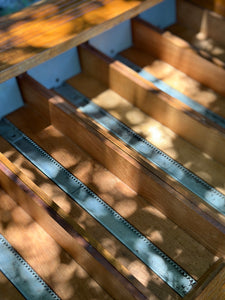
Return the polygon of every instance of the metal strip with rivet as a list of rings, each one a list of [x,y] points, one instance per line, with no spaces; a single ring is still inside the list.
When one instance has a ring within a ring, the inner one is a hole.
[[[205,118],[207,118],[218,125],[225,129],[225,119],[221,116],[210,110],[205,107],[197,102],[193,100],[189,97],[183,94],[174,88],[164,82],[158,78],[157,78],[148,71],[146,71],[131,61],[124,57],[118,54],[115,58],[136,72],[143,78],[151,82],[158,88],[169,95],[177,99],[188,106],[195,111],[199,113]]]
[[[6,119],[0,120],[0,135],[5,139],[27,158],[33,164],[49,178],[66,193],[78,204],[92,216],[145,264],[175,291],[182,297],[188,293],[196,283],[195,279],[191,277],[188,273],[149,240],[126,220],[107,204],[85,185],[33,141]]]
[[[64,83],[63,85],[55,89],[57,92],[77,107],[83,112],[96,121],[113,134],[119,138],[130,147],[139,153],[152,163],[157,166],[203,200],[222,214],[225,214],[225,195],[220,192],[196,175],[152,144],[131,129],[123,123],[115,118],[110,114],[87,98],[67,83]]]
[[[39,276],[23,258],[19,254],[0,233],[0,270],[27,300],[42,300],[40,299],[49,300],[61,300],[52,290]]]

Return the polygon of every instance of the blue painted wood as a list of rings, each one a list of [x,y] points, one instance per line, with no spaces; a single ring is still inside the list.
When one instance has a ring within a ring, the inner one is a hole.
[[[164,0],[164,1],[149,9],[140,14],[139,17],[149,23],[159,28],[164,29],[169,26],[175,23],[176,21],[176,0]]]
[[[105,54],[111,57],[115,56],[118,53],[132,46],[132,39],[131,26],[130,19],[97,36],[91,39],[89,43],[94,47]],[[144,20],[160,28],[164,28],[176,22],[176,5],[175,0],[165,0],[159,4],[140,14],[139,17]]]
[[[49,60],[29,70],[28,73],[31,76],[47,88],[51,89],[52,88],[59,86],[66,80],[76,75],[80,72],[80,64],[78,55],[77,48],[73,48],[68,51],[64,52],[64,53]]]
[[[17,82],[15,78],[13,78],[0,84],[0,119],[10,113],[23,106],[23,102],[22,98]]]
[[[115,26],[111,29],[91,39],[90,39],[89,43],[94,47],[105,54],[111,57],[112,57],[118,53],[130,47],[131,47],[132,43],[131,24],[130,20],[128,20],[116,26]]]

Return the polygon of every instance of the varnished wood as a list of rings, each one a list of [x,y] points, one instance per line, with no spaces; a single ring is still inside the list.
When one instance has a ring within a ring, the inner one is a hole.
[[[61,163],[77,177],[85,183],[105,201],[123,216],[132,222],[135,227],[139,229],[154,242],[169,253],[171,257],[177,258],[176,248],[180,249],[182,243],[182,255],[179,255],[179,264],[184,266],[197,277],[201,274],[212,260],[210,253],[205,248],[204,253],[206,254],[202,255],[202,247],[192,239],[190,241],[188,236],[182,232],[174,231],[174,223],[170,224],[169,220],[162,215],[158,217],[159,212],[152,207],[145,201],[136,196],[134,192],[121,182],[114,176],[93,161],[73,144],[73,146],[67,137],[63,137],[57,130],[50,126],[43,130],[42,125],[38,127],[38,120],[34,111],[27,106],[9,117],[12,121],[58,161]],[[157,297],[163,300],[172,295],[175,300],[177,295],[161,280],[149,269],[144,267],[142,263],[124,246],[120,243],[101,226],[77,206],[74,201],[63,199],[66,197],[54,187],[53,193],[49,190],[51,184],[49,180],[41,182],[37,175],[37,171],[18,153],[14,153],[15,149],[6,145],[2,147],[2,141],[0,142],[1,148],[5,155],[21,169],[45,191],[50,194],[52,199],[83,227],[95,238],[103,244],[104,248],[114,256],[116,253],[116,259],[129,270],[133,277],[138,279],[142,284],[148,288],[151,296]],[[204,260],[197,259],[198,268],[191,262],[196,253],[201,253]],[[32,119],[33,129],[29,130],[30,124]],[[163,233],[162,240],[157,236]],[[144,214],[143,209],[148,211]],[[152,219],[152,215],[157,217]]]
[[[103,250],[101,246],[95,241],[77,224],[69,217],[65,213],[58,205],[48,198],[46,194],[39,188],[28,178],[22,173],[0,153],[1,166],[0,164],[0,179],[1,185],[7,193],[21,205],[29,215],[33,217],[57,242],[63,248],[80,264],[81,264],[88,273],[100,283],[102,287],[108,291],[114,299],[146,299],[124,278],[130,277],[128,271],[117,263],[117,267],[122,274],[122,275],[107,262],[108,259],[111,263],[116,264],[116,261],[112,259],[107,251]],[[91,240],[91,242],[102,254],[98,253],[95,249],[88,251],[90,246],[88,240]],[[106,255],[107,260],[103,259]],[[134,277],[131,281],[135,281]]]
[[[26,74],[23,74],[17,78],[18,86],[19,84],[21,94],[25,103],[25,105],[28,104],[33,107],[34,110],[39,112],[40,114],[50,124],[50,122],[48,99],[50,99],[52,95],[50,94],[52,93],[47,93],[47,90],[39,83],[31,77]],[[38,106],[37,104],[38,101]]]
[[[194,79],[207,86],[213,89],[217,92],[224,96],[225,96],[225,88],[224,84],[225,76],[225,70],[219,67],[207,60],[200,56],[192,49],[188,43],[181,39],[175,36],[168,32],[162,33],[158,32],[145,22],[141,20],[137,19],[133,19],[132,24],[132,28],[134,45],[138,48],[147,52],[156,58],[160,59],[170,64]],[[146,39],[145,36],[149,36],[151,38]]]
[[[188,140],[188,134],[193,138],[197,134],[196,129],[201,128],[201,124],[205,128],[204,135],[208,137],[208,132],[211,124],[207,124],[197,113],[196,115],[186,107],[181,105],[177,100],[167,96],[154,88],[154,87],[131,70],[118,62],[115,63],[91,47],[85,45],[84,47],[80,47],[79,51],[82,64],[83,72],[67,81],[74,87],[126,124],[134,130],[141,134],[148,140],[170,156],[199,176],[211,185],[217,188],[223,193],[225,193],[225,188],[223,179],[225,175],[225,170],[223,166],[197,149],[169,130],[168,127]],[[132,57],[141,58],[147,56],[143,53],[135,50]],[[160,138],[154,138],[154,135],[149,134],[149,129],[151,132],[151,126],[156,129],[156,133]],[[188,127],[186,135],[184,130],[186,121],[190,127],[195,129],[189,132]],[[97,67],[101,69],[102,78],[94,71]],[[202,136],[197,137],[203,142],[202,148],[210,140],[204,141]],[[110,78],[110,83],[105,85],[106,78]],[[147,116],[150,116],[161,122],[160,124]],[[106,72],[106,65],[109,64],[110,71]],[[103,64],[105,67],[105,72],[103,72]],[[87,62],[89,62],[89,69]],[[138,108],[141,108],[141,112]],[[166,128],[162,124],[167,126]],[[222,158],[222,148],[221,153]]]
[[[53,125],[68,136],[100,162],[108,169],[130,186],[151,203],[162,211],[167,216],[190,234],[215,253],[223,253],[224,244],[222,246],[224,226],[216,221],[218,215],[207,209],[204,209],[204,205],[200,200],[193,196],[191,202],[162,181],[152,173],[155,173],[163,177],[163,175],[140,156],[127,148],[119,141],[79,112],[71,105],[63,101],[51,100],[51,113]],[[164,181],[170,181],[164,174]],[[211,213],[215,216],[211,219]],[[190,223],[190,215],[192,221]],[[200,204],[201,210],[198,207]]]
[[[215,11],[215,12],[224,16],[225,16],[225,1],[223,0],[203,0],[205,1],[199,0],[192,0],[190,1],[200,6],[208,9],[211,10]]]
[[[20,293],[6,277],[0,271],[0,287],[1,295],[4,299],[13,300],[15,299],[20,300],[24,300],[24,298]]]
[[[194,299],[201,300],[215,300],[213,299],[223,300],[225,295],[225,264],[223,260],[219,259],[203,276],[199,281],[197,286],[187,295],[184,298],[184,300],[190,300]]]
[[[224,299],[225,268],[223,260],[218,259],[215,255],[224,256],[225,244],[225,218],[166,174],[112,135],[94,121],[54,92],[48,90],[25,73],[17,79],[25,103],[24,107],[8,116],[10,120],[84,183],[173,259],[199,282],[186,299]],[[0,190],[0,222],[1,230],[13,244],[35,268],[40,269],[43,276],[63,299],[70,299],[68,294],[71,290],[76,291],[76,297],[83,299],[95,298],[104,299],[157,299],[162,300],[179,299],[181,298],[150,270],[146,267],[95,220],[85,212],[7,142],[0,138],[0,165],[0,184],[31,216],[26,215],[16,203],[11,206],[19,213],[11,213],[7,206],[4,193]],[[183,104],[162,92],[122,64],[86,45],[79,48],[82,73],[72,78],[68,82],[133,129],[139,130],[135,115],[142,119],[143,115],[140,109],[219,161],[224,163],[223,153],[215,150],[215,145],[220,149],[224,148],[224,130],[206,120]],[[105,1],[102,7],[95,8],[99,3],[93,4],[94,11],[89,11],[83,6],[82,17],[78,8],[79,3],[67,0],[52,0],[39,5],[37,10],[31,7],[12,16],[11,20],[5,16],[4,24],[0,24],[0,43],[5,48],[2,57],[0,51],[0,82],[34,66],[137,14],[150,5],[150,0],[144,2],[119,0]],[[156,37],[161,47],[156,50],[164,57],[164,45],[170,50],[165,56],[169,59],[174,46],[180,44],[181,40],[166,34]],[[48,252],[30,259],[28,248],[22,242],[26,236],[29,245],[36,244],[31,251],[38,251],[38,237],[44,236],[43,244],[49,245]],[[190,52],[189,44],[184,42],[186,64],[184,70],[193,58],[201,68],[206,66]],[[178,150],[181,145],[186,145],[178,159],[183,159],[191,148],[177,136],[173,135]],[[86,281],[71,275],[69,285],[65,279],[72,266],[86,277]],[[219,168],[209,181],[220,183],[223,167],[218,164]],[[131,58],[144,61],[144,51],[131,52]],[[56,241],[41,234],[35,222],[36,220]],[[1,70],[1,57],[11,62],[12,66],[5,64]],[[58,260],[49,256],[56,250],[61,253]],[[57,263],[57,272],[51,272],[50,280],[46,272],[50,272]],[[15,56],[21,54],[25,62],[16,61]],[[19,225],[29,219],[29,229]],[[32,20],[25,23],[28,10]],[[203,136],[208,137],[209,143],[205,146]],[[151,5],[158,4],[161,0],[152,0]],[[206,166],[213,170],[214,162],[211,166],[207,161]],[[206,154],[200,154],[202,164],[204,155],[210,160]],[[95,292],[89,290],[89,285],[95,287]],[[217,76],[213,69],[207,65],[207,71],[211,70]],[[11,203],[10,197],[6,195],[7,203]],[[192,149],[188,155],[198,153]],[[116,102],[121,103],[121,107],[114,106]],[[14,42],[14,49],[7,45]],[[81,288],[72,289],[77,283]],[[175,52],[181,54],[178,47]],[[193,137],[193,131],[199,133]],[[10,32],[4,33],[10,27]],[[84,268],[78,267],[77,262]],[[39,263],[39,258],[44,264]],[[204,171],[205,167],[198,172]],[[74,295],[70,294],[72,300]]]
[[[82,267],[77,264],[74,259],[50,237],[30,216],[11,198],[0,188],[0,229],[1,233],[15,249],[38,274],[58,295],[62,300],[64,299],[71,300],[75,298],[82,299],[88,299],[92,298],[109,300],[112,299],[87,273]],[[2,299],[13,300],[20,300],[25,299],[16,289],[0,272],[0,291]],[[32,193],[30,190],[30,197]]]
[[[194,48],[199,50],[199,54],[219,65],[225,68],[225,38],[224,40],[225,32],[225,18],[201,7],[193,4],[188,1],[184,0],[178,0],[177,3],[177,22],[173,25],[166,29],[167,30],[172,31],[173,34],[177,35],[190,43]]]
[[[184,104],[156,88],[153,84],[141,78],[134,72],[119,62],[115,62],[111,59],[103,55],[88,45],[84,45],[79,48],[80,59],[83,72],[90,75],[106,85],[144,112],[172,130],[177,134],[205,153],[209,154],[211,157],[225,165],[225,159],[223,150],[225,146],[225,130],[217,126]],[[121,54],[142,67],[144,66],[147,71],[150,69],[154,76],[161,78],[166,76],[160,73],[161,68],[159,66],[154,75],[154,66],[151,68],[151,63],[152,57],[145,53],[139,50],[131,48]],[[76,88],[78,88],[82,81],[76,83],[76,79],[74,82]],[[205,89],[202,94],[202,98],[206,101]],[[182,86],[182,81],[181,79],[177,85]],[[72,79],[67,82],[74,84]],[[218,98],[218,102],[223,100]],[[98,68],[99,72],[94,71]],[[225,117],[225,106],[224,108],[224,115]],[[84,86],[83,90],[87,90]],[[220,112],[223,116],[223,111]],[[220,106],[221,111],[223,107]]]
[[[111,174],[111,182],[109,179],[109,173],[106,177],[106,172],[103,172],[103,174],[100,178],[98,174],[98,183],[95,179],[93,184],[91,178],[95,178],[95,173],[89,168],[85,168],[86,172],[84,169],[79,171],[79,167],[76,167],[73,172],[75,171],[75,175],[79,177],[82,181],[86,182],[91,188],[99,194],[99,193],[104,196],[105,195],[104,191],[106,187],[104,187],[104,181],[107,188],[107,194],[109,194],[114,198],[115,196],[115,185],[111,185],[115,180]],[[44,139],[37,139],[37,133],[36,135],[29,133],[31,137],[37,141],[39,145],[42,145],[48,152],[53,154],[58,161],[62,161],[63,164],[67,164],[66,160],[67,161],[73,164],[72,161],[74,160],[70,157],[67,158],[65,151],[63,156],[57,155],[56,154],[55,146],[52,144],[52,140],[50,136],[51,131],[46,129],[46,133],[48,132],[49,136],[48,137],[48,141],[44,142]],[[148,227],[150,225],[141,226],[141,223],[150,222],[151,226],[153,225],[152,220],[150,216],[144,222],[145,218],[139,213],[146,205],[145,201],[139,197],[137,199],[132,197],[135,202],[137,206],[137,211],[133,216],[129,218],[135,226],[137,228],[141,231],[145,230],[144,228]],[[22,112],[18,113],[14,113],[14,118],[11,120],[15,122],[20,126],[18,127],[22,128],[25,132],[29,131],[26,128],[29,123],[29,119],[25,116],[28,114]],[[178,233],[177,233],[169,238],[165,245],[158,244],[156,240],[152,239],[153,235],[148,237],[153,241],[168,253],[170,257],[173,257],[173,254],[170,249],[173,248],[171,243],[168,243],[170,239],[175,247],[175,242],[172,238],[176,236],[176,240],[178,237]],[[118,206],[113,204],[107,197],[102,198],[110,204],[125,217],[129,211],[129,209],[127,205],[124,206],[124,209],[119,209],[122,208],[121,203],[118,208]],[[185,249],[182,250],[184,256],[184,260],[179,262],[182,266],[185,262],[185,269],[190,267],[186,263],[190,254],[188,254],[190,250],[186,243]],[[89,80],[88,90],[90,93],[93,87],[94,91],[92,79],[90,77]],[[174,230],[168,230],[165,236],[169,237]],[[58,147],[62,144],[66,147],[65,139],[59,143],[57,143]],[[120,202],[120,197],[116,197],[115,204]],[[182,235],[184,236],[180,239],[186,240],[187,238],[183,231]],[[192,249],[196,249],[194,250],[197,251],[197,249],[192,240]],[[82,138],[82,131],[79,131],[81,138],[85,139],[85,133]],[[19,118],[20,116],[21,121],[19,122],[15,117],[17,114]],[[83,164],[85,165],[86,158],[83,156]],[[120,191],[122,188],[122,183],[120,183]],[[123,200],[125,196],[123,187]],[[201,267],[198,265],[198,269],[200,272]],[[71,152],[76,153],[75,148]],[[110,185],[112,188],[113,192],[110,191]],[[166,227],[170,228],[169,222]],[[93,148],[97,147],[93,143]],[[105,182],[105,178],[108,178],[108,180]],[[47,91],[46,96],[50,93]],[[159,220],[158,224],[162,223]],[[97,88],[97,81],[95,86]],[[35,89],[35,85],[32,87]],[[60,98],[58,98],[58,101],[60,101]],[[74,126],[74,128],[70,130],[75,130]],[[96,183],[98,186],[96,189]],[[148,234],[145,231],[144,234]],[[194,271],[188,271],[191,273]],[[60,118],[59,120],[64,121]],[[82,177],[79,175],[82,174]],[[139,220],[142,219],[142,222]],[[33,94],[31,91],[31,95]],[[56,102],[57,98],[56,96]],[[120,192],[118,191],[116,193]]]
[[[210,283],[202,292],[197,298],[196,296],[196,300],[205,300],[203,299],[212,300],[216,299],[220,300],[223,300],[225,297],[225,265],[223,265],[223,269],[215,276]]]
[[[218,43],[225,46],[224,36],[225,34],[225,28],[224,26],[225,18],[213,13],[212,11],[205,10],[199,6],[193,4],[186,0],[177,0],[177,23],[191,29],[196,33],[203,33],[207,37],[211,38]]]
[[[137,15],[141,12],[162,1],[160,0],[148,0],[144,1],[138,0],[131,1],[119,0],[113,0],[100,3],[88,5],[83,9],[80,2],[75,2],[76,4],[74,8],[74,1],[67,1],[69,4],[64,13],[60,6],[63,1],[52,1],[49,3],[44,2],[34,13],[34,19],[29,17],[31,11],[29,10],[15,17],[15,22],[5,22],[6,18],[0,28],[0,41],[1,45],[0,58],[0,83],[8,79],[14,77],[35,66],[59,54],[68,50],[114,26]],[[51,10],[50,16],[44,16],[38,13],[40,10],[47,12],[50,6]]]
[[[178,91],[182,94],[188,97],[195,102],[224,118],[225,118],[225,98],[213,90],[208,88],[200,83],[189,76],[180,71],[169,64],[161,60],[155,58],[148,53],[134,47],[132,47],[122,52],[122,56],[123,55],[134,62],[141,67],[146,71],[151,73],[152,75],[166,83],[170,87]]]

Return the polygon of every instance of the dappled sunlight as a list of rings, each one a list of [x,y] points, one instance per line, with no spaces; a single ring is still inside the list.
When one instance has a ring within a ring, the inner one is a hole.
[[[114,241],[110,238],[106,237],[104,239],[104,236],[101,240],[101,242],[102,246],[106,249],[110,249],[110,252],[113,257],[116,257],[118,250],[118,248]],[[124,265],[128,265],[129,263],[129,258],[125,256],[122,256],[120,262]],[[126,264],[124,260],[124,258],[126,260]]]
[[[198,50],[201,55],[207,59],[212,58],[215,62],[224,67],[225,58],[224,39],[223,20],[222,16],[213,13],[208,10],[198,7],[197,10],[194,5],[183,2],[178,8],[178,22],[168,28],[169,31],[190,43],[194,48]],[[192,15],[192,22],[190,22],[190,15]]]
[[[114,177],[112,177],[110,173],[105,169],[98,165],[95,165],[95,168],[92,173],[92,184],[93,184],[97,187],[99,192],[102,193],[106,193],[112,191],[116,189],[117,181],[118,183],[118,178]]]
[[[20,12],[0,18],[0,71],[5,71],[8,75],[4,75],[8,79],[9,67],[18,64],[22,65],[20,72],[21,73],[37,65],[37,55],[41,56],[40,62],[45,61],[89,39],[97,34],[102,32],[102,28],[109,29],[115,24],[114,19],[118,17],[122,20],[121,14],[128,13],[131,18],[134,14],[134,8],[142,5],[142,1],[113,0],[85,1],[69,1],[68,2],[58,1],[49,3],[45,2],[41,2],[35,6],[28,7]],[[14,76],[18,75],[18,70],[14,72]],[[105,22],[109,22],[106,26],[105,27]]]
[[[111,90],[107,89],[105,91],[101,92],[92,99],[93,102],[106,110],[115,117],[124,123],[168,155],[182,164],[190,170],[198,175],[203,179],[223,193],[225,193],[224,186],[224,167],[212,159],[209,155],[202,153],[196,148],[181,138],[168,128],[152,118],[149,117],[136,107],[135,107],[123,98]],[[165,64],[164,75],[170,77],[172,71],[173,75],[174,69]],[[136,180],[133,184],[135,189],[139,188]],[[207,99],[213,102],[214,99],[213,94]],[[193,81],[196,88],[200,86],[196,81]],[[202,94],[202,100],[205,94],[208,90],[204,90]],[[156,71],[160,70],[159,65],[156,64]],[[180,72],[181,76],[183,76],[185,81],[186,75]],[[73,82],[76,87],[76,77],[74,77]],[[145,55],[141,56],[142,60],[147,59]],[[83,85],[85,81],[85,76],[83,73]],[[173,118],[169,121],[173,124]],[[91,82],[90,77],[87,82]],[[81,92],[85,92],[81,88]],[[175,182],[175,180],[171,178],[171,180]]]
[[[163,139],[162,134],[162,133],[159,128],[155,126],[156,127],[150,127],[148,130],[148,131],[150,135],[150,140],[151,138],[154,144],[156,143],[157,144]]]
[[[156,209],[152,206],[116,177],[97,163],[66,137],[62,135],[52,126],[48,127],[37,134],[36,130],[30,130],[26,129],[29,120],[24,112],[24,117],[21,121],[20,126],[24,131],[28,130],[30,137],[50,153],[61,163],[67,165],[72,173],[84,182],[107,203],[111,206],[164,251],[171,257],[176,257],[176,261],[185,266],[186,270],[196,277],[201,276],[207,269],[211,263],[211,255],[206,249],[202,249],[200,245],[185,234],[181,229],[177,229],[175,225]],[[95,221],[64,195],[60,193],[57,187],[51,187],[51,181],[40,179],[39,186],[58,204],[81,226],[99,242],[122,264],[141,282],[147,287],[151,289],[153,287],[164,288],[165,284],[131,253]],[[74,277],[80,285],[88,283],[88,292],[93,289],[93,293],[96,293],[98,299],[100,292],[96,286],[95,282],[89,283],[90,279],[82,272],[79,278],[80,271],[76,272],[76,268],[69,262],[58,258],[58,253],[56,248],[56,252],[52,251],[50,260],[55,261],[51,269],[49,268],[47,273],[42,272],[48,276],[55,291],[60,293],[60,290],[65,290],[65,299],[72,299],[76,290],[76,285],[72,287],[71,283]],[[185,258],[191,254],[198,262],[198,268]],[[200,253],[206,262],[196,257],[194,251],[191,250],[194,242],[196,253]],[[58,279],[59,274],[63,273],[68,266],[69,269],[68,274]],[[88,203],[89,208],[96,209],[92,204],[91,199],[86,199]],[[158,127],[150,133],[158,137]],[[29,257],[30,260],[38,258],[34,251],[32,256]],[[126,113],[130,110],[124,109],[124,116],[126,119]],[[28,251],[32,244],[28,243],[28,247],[24,250]],[[14,112],[14,117],[16,121],[18,112]],[[27,233],[27,239],[33,238]],[[35,177],[39,176],[34,169]],[[137,177],[137,184],[141,184],[140,183]],[[43,245],[47,243],[43,239]],[[22,109],[26,112],[26,107]],[[103,214],[100,210],[98,213]]]
[[[140,123],[144,122],[145,118],[144,114],[139,110],[134,108],[132,111],[128,111],[126,115],[126,117],[130,124],[137,125],[135,124],[140,124]]]
[[[213,39],[209,38],[201,32],[196,34],[192,41],[193,45],[202,50],[206,51],[211,54],[211,55],[220,57],[221,56],[225,56],[225,51],[223,47],[219,45],[217,45]]]
[[[217,162],[211,157],[205,153],[202,153],[196,148],[177,135],[166,127],[150,118],[145,118],[145,121],[135,126],[124,117],[122,113],[116,113],[121,116],[118,118],[151,143],[194,173],[224,194],[225,194],[224,171],[224,166]],[[149,72],[154,76],[168,85],[189,97],[193,100],[210,109],[220,115],[225,116],[225,105],[224,98],[210,89],[205,87],[182,72],[181,72],[170,65],[160,60],[154,58],[148,53],[133,47],[122,52],[122,55],[129,59],[136,64],[140,65],[143,69],[142,70]],[[179,126],[173,118],[173,113],[167,114],[167,111],[161,108],[162,112],[166,116],[165,123],[171,124],[172,128],[178,126]],[[155,115],[162,123],[164,120],[163,116],[157,116],[160,112],[156,108],[156,113],[153,107],[149,114]],[[131,110],[131,104],[127,105],[127,111]],[[184,111],[188,114],[191,108],[188,108]],[[208,142],[206,138],[205,145],[206,152]],[[152,99],[149,96],[149,101]],[[183,126],[181,121],[180,126]]]
[[[123,217],[127,219],[135,213],[138,208],[137,201],[136,199],[129,199],[129,198],[121,201],[117,201],[114,206],[115,210],[120,212],[123,216]]]
[[[217,93],[211,89],[201,84],[197,81],[192,78],[164,61],[154,57],[149,53],[139,49],[132,47],[120,53],[130,60],[142,68],[142,71],[147,72],[163,83],[158,82],[154,83],[157,85],[157,83],[166,90],[166,85],[168,85],[167,92],[173,96],[169,90],[171,87],[186,96],[195,101],[201,105],[224,117],[225,117],[225,104],[224,97]],[[180,59],[182,60],[182,56]]]
[[[84,299],[111,299],[94,280],[90,278],[88,274],[44,231],[32,218],[7,195],[1,190],[0,193],[1,202],[0,207],[0,230],[2,234],[41,277],[59,296],[66,300],[71,300],[76,297]],[[7,227],[2,226],[4,222],[1,217],[10,209],[10,214]],[[0,286],[8,282],[6,278],[0,275]],[[13,296],[17,295],[17,292],[10,289]]]
[[[92,97],[92,101],[93,101],[98,105],[102,104],[102,108],[107,109],[105,110],[110,110],[110,111],[116,108],[120,105],[121,107],[120,99],[118,98],[116,93],[110,89],[108,89],[100,93],[94,97]],[[101,100],[103,96],[105,100],[103,104]]]
[[[111,90],[107,90],[99,95],[99,96],[92,99],[93,102],[110,112],[113,116],[122,121],[132,129],[143,136],[149,141],[164,151],[169,150],[173,145],[173,140],[176,136],[170,129],[162,125],[162,124],[141,111],[139,108],[135,107],[130,103],[120,96]],[[107,106],[108,99],[115,99],[111,101],[114,103],[114,104],[112,109]],[[109,96],[113,95],[113,97]]]
[[[112,161],[112,170],[107,170],[56,128],[44,121],[42,125],[35,124],[41,122],[34,109],[29,109],[29,102],[25,107],[10,116],[11,121],[80,180],[86,184],[89,188],[152,242],[180,265],[197,280],[205,273],[215,260],[215,256],[149,203],[154,202],[152,190],[155,186],[150,185],[145,189],[149,194],[149,202],[137,194],[141,185],[146,183],[141,182],[139,170],[143,171],[143,166],[138,165],[121,171],[129,175],[134,183],[132,189],[112,173],[114,168],[118,168],[121,157]],[[187,166],[191,170],[201,170],[201,176],[209,181],[214,181],[220,187],[225,183],[219,181],[224,171],[223,166],[217,180],[211,175],[208,169],[210,157],[199,152],[169,129],[134,106],[114,92],[101,84],[95,89],[88,75],[85,79],[78,75],[83,89],[86,89],[85,80],[89,85],[94,102],[102,107],[160,149],[181,163]],[[52,208],[54,203],[58,204],[65,214],[90,234],[94,240],[101,244],[104,248],[109,253],[138,280],[151,290],[157,291],[162,290],[165,299],[172,299],[167,285],[160,279],[110,233],[54,184],[23,158],[8,145],[2,144],[0,151],[7,154],[8,158],[15,164],[52,199]],[[73,300],[80,287],[87,300],[93,293],[92,299],[109,299],[102,291],[99,285],[88,276],[86,272],[77,265],[75,261],[58,246],[48,241],[32,222],[27,222],[25,217],[23,224],[17,225],[27,227],[24,236],[29,242],[23,248],[18,242],[18,248],[27,253],[27,257],[34,265],[38,259],[40,273],[47,278],[57,294],[64,293],[63,299]],[[90,211],[103,220],[108,218],[105,208],[96,203],[94,198],[84,190],[86,189],[73,191],[79,200],[81,193],[85,196],[83,200]],[[9,229],[11,239],[17,238],[21,231],[11,232],[9,224],[11,215],[16,223],[20,221],[20,215],[16,211],[12,215],[9,208],[3,221],[5,230]],[[107,156],[106,152],[109,148],[107,139],[102,138],[102,160],[104,161]],[[144,252],[146,245],[138,242],[135,236],[131,242],[139,252]],[[152,262],[160,264],[161,268],[166,269],[163,258],[156,255]],[[38,253],[34,240],[38,235],[42,244]],[[61,170],[56,173],[52,172],[52,179],[62,178]],[[166,66],[164,70],[164,76],[171,76],[171,68]],[[45,254],[45,246],[49,244],[49,253]],[[155,67],[159,72],[160,68],[156,63]],[[95,143],[90,143],[90,147],[95,147]],[[217,165],[212,162],[212,166],[216,169]],[[205,168],[201,168],[201,164],[205,164]],[[75,127],[70,130],[77,130]],[[162,201],[167,201],[166,197]],[[42,258],[47,255],[46,259]],[[33,122],[29,121],[33,118]]]
[[[204,106],[210,108],[215,103],[219,104],[220,102],[223,108],[224,98],[215,92],[211,89],[205,87],[197,81],[188,76],[184,73],[178,70],[172,66],[162,61],[156,60],[150,65],[143,68],[170,86],[187,96]]]
[[[148,286],[148,285],[152,278],[151,279],[151,274],[146,266],[144,265],[139,261],[135,261],[131,263],[129,267],[131,273],[136,274],[140,274],[139,276],[139,280],[144,286]],[[153,275],[154,277],[154,274]]]

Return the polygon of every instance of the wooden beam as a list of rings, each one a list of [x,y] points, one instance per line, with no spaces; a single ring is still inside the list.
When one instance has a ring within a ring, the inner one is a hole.
[[[204,205],[200,199],[184,189],[180,189],[177,184],[173,182],[164,174],[149,163],[141,156],[125,146],[122,142],[112,136],[92,120],[80,112],[71,104],[59,97],[50,100],[50,111],[52,123],[55,127],[74,141],[104,166],[131,187],[152,204],[163,212],[163,213],[214,253],[218,253],[222,254],[225,248],[224,238],[225,228],[222,219],[218,220],[218,214]],[[178,190],[190,198],[187,198],[183,196],[173,188],[170,185],[174,186]],[[159,177],[163,178],[169,185],[162,180]]]
[[[223,259],[219,259],[216,263],[214,263],[198,282],[198,284],[189,294],[184,297],[184,300],[192,300],[190,299],[202,300],[206,299],[209,300],[220,299],[224,299],[225,295],[225,264]]]
[[[45,231],[83,267],[88,273],[92,277],[115,299],[147,299],[134,285],[138,286],[141,289],[146,290],[136,279],[132,277],[128,271],[121,265],[95,240],[70,217],[36,185],[26,176],[2,154],[0,152],[0,183],[3,189],[16,201],[21,205],[28,214],[43,227]]]
[[[187,42],[175,36],[168,32],[162,33],[154,29],[146,22],[137,18],[132,20],[132,25],[133,41],[136,48],[141,49],[147,52],[156,58],[160,59],[170,64],[181,71],[185,73],[189,76],[203,84],[211,88],[225,97],[225,87],[224,83],[225,79],[225,70],[217,66],[211,62],[198,55],[190,46]],[[145,39],[147,35],[149,38]]]
[[[60,299],[80,299],[84,300],[95,299],[99,299],[112,300],[111,296],[97,284],[77,262],[62,248],[58,245],[46,231],[25,212],[23,208],[18,205],[1,187],[0,189],[0,226],[1,234],[19,254],[51,289],[58,295]],[[9,300],[24,300],[24,298],[8,279],[0,272],[0,284],[1,298]],[[16,280],[23,283],[24,276],[23,271],[25,266],[21,266],[22,262],[17,255],[7,264],[11,265],[11,269],[3,270],[10,273],[16,272],[18,267],[20,271],[17,275]],[[41,298],[46,299],[40,290],[40,295],[26,298],[27,299]],[[27,284],[23,284],[22,289],[27,290]],[[34,289],[31,280],[29,288]],[[34,275],[31,271],[31,276]],[[2,240],[0,246],[2,246]],[[95,287],[93,290],[93,284]],[[5,258],[7,259],[7,254]]]
[[[182,137],[193,145],[209,155],[219,162],[225,165],[225,159],[223,150],[225,147],[225,130],[204,117],[176,99],[159,90],[151,83],[141,78],[138,74],[121,63],[111,59],[89,45],[86,44],[79,47],[79,53],[82,69],[82,71],[102,82],[144,112],[172,130],[177,134]],[[70,79],[68,82],[76,86],[76,80]],[[102,71],[96,73],[97,69]]]
[[[42,5],[38,6],[36,11],[29,10],[14,17],[3,18],[4,22],[0,23],[0,43],[1,47],[0,58],[0,83],[5,81],[22,73],[33,67],[38,65],[66,51],[109,29],[116,25],[137,15],[147,9],[161,2],[163,0],[134,0],[130,1],[120,0],[115,0],[98,2],[89,2],[84,5],[83,2],[66,1],[65,6],[61,4],[65,2],[56,0],[49,3],[44,2]],[[33,19],[29,16],[33,14]]]
[[[25,103],[25,104],[29,104],[34,110],[39,112],[46,120],[49,120],[49,125],[50,123],[49,108],[48,99],[52,98],[51,97],[51,93],[47,93],[47,91],[40,83],[35,80],[30,76],[25,73],[16,78],[20,89],[21,94]]]
[[[0,272],[0,284],[1,296],[3,299],[7,299],[11,300],[15,299],[20,300],[24,300],[24,298],[20,293],[8,279]]]
[[[224,38],[225,34],[225,19],[218,15],[197,5],[192,4],[190,1],[184,0],[177,0],[177,22],[183,25],[187,28],[191,28],[194,32],[198,33],[202,32],[205,36],[210,38],[219,43],[225,46],[225,42]],[[189,19],[191,15],[191,20]]]
[[[225,17],[225,0],[192,0],[190,1],[196,4],[209,10],[215,11],[216,13],[220,14]]]

